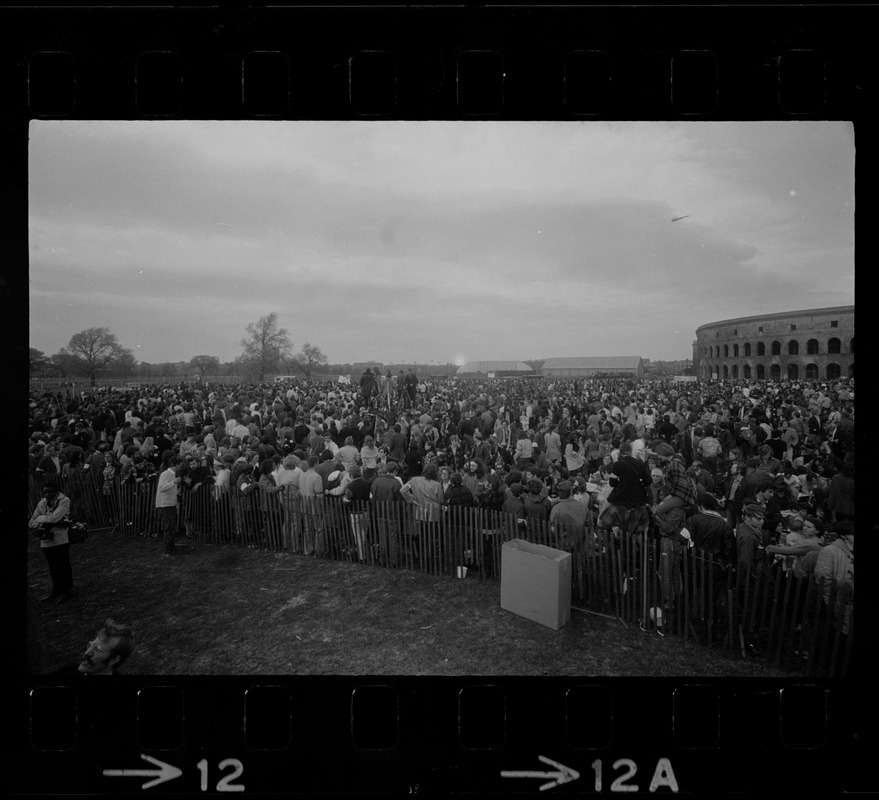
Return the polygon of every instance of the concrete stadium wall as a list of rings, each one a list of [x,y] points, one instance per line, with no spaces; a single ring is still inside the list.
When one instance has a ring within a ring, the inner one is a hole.
[[[693,352],[694,371],[700,378],[743,379],[803,379],[832,380],[854,376],[854,305],[737,318],[703,325],[697,329]]]

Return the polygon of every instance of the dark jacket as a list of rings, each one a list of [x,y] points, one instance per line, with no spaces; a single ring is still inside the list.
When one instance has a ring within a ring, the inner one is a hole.
[[[647,488],[651,483],[650,470],[644,462],[631,456],[621,456],[611,465],[611,473],[617,477],[616,483],[608,496],[608,501],[614,504],[623,505],[645,505],[648,501]]]

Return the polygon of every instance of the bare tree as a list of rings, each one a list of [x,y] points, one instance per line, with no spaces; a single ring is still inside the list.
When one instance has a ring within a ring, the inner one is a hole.
[[[327,364],[327,357],[318,347],[306,342],[301,348],[299,353],[294,357],[293,361],[303,372],[307,381],[310,381],[313,369],[318,366]]]
[[[216,356],[202,355],[197,355],[192,358],[189,363],[190,368],[198,370],[200,376],[203,381],[209,370],[213,374],[219,373],[219,360]]]
[[[240,341],[244,351],[238,360],[258,376],[260,384],[264,382],[267,373],[277,370],[279,364],[289,358],[293,346],[287,330],[278,326],[277,313],[273,312],[246,326],[247,337]]]
[[[64,363],[68,371],[88,376],[93,387],[96,383],[97,375],[109,371],[115,366],[135,363],[131,352],[120,345],[115,335],[110,332],[108,328],[98,327],[84,330],[72,336],[66,348],[62,348],[54,358],[59,362]]]

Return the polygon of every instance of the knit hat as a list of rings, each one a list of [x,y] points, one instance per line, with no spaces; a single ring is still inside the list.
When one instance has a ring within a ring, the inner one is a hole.
[[[764,507],[756,503],[749,503],[743,507],[743,517],[754,516],[763,519],[765,515],[765,511]]]
[[[674,449],[668,442],[659,442],[652,451],[648,451],[648,455],[654,455],[662,460],[670,459],[674,454]]]

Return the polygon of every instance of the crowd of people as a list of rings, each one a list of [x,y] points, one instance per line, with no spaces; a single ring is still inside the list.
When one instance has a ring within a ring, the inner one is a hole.
[[[363,558],[362,516],[370,501],[411,503],[419,519],[430,521],[456,505],[505,512],[523,521],[549,523],[572,552],[588,550],[599,529],[638,539],[655,535],[671,555],[690,545],[707,550],[742,573],[770,563],[791,575],[824,574],[853,588],[854,490],[854,381],[720,381],[679,383],[672,380],[606,376],[576,380],[459,378],[423,381],[413,374],[383,375],[366,370],[357,386],[318,380],[256,385],[210,383],[147,385],[128,391],[66,387],[63,391],[30,392],[30,473],[49,492],[32,515],[31,528],[55,532],[40,541],[54,580],[49,598],[62,601],[70,595],[69,562],[54,549],[67,547],[56,492],[73,476],[91,481],[97,494],[109,492],[116,481],[146,484],[164,529],[164,555],[174,554],[176,512],[183,492],[201,490],[216,498],[230,492],[257,493],[264,508],[291,494],[316,503],[340,502],[349,510],[353,536]],[[304,554],[320,551],[320,530],[312,530]]]

